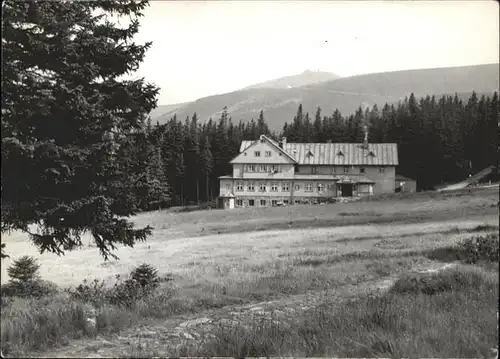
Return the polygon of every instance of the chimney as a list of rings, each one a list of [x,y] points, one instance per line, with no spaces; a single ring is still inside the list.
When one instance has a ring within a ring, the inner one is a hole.
[[[363,147],[364,149],[368,149],[368,128],[365,124],[364,129],[364,138]]]
[[[282,137],[281,146],[282,149],[285,149],[286,145],[287,141],[286,143],[286,137]]]

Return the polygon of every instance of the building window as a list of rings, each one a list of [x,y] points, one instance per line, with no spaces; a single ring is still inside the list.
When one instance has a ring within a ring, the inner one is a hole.
[[[365,172],[365,168],[363,167],[360,168],[360,173],[364,174]]]
[[[332,167],[332,173],[335,174],[336,172],[335,167]]]
[[[267,165],[260,165],[260,172],[267,172]]]
[[[226,189],[230,189],[231,187],[231,186],[228,182],[225,186]]]
[[[320,182],[317,186],[317,191],[319,192],[323,192],[324,188],[324,185],[321,183]]]
[[[271,173],[277,173],[281,172],[280,170],[280,166],[278,165],[272,165],[271,168]]]
[[[290,184],[287,182],[283,182],[282,185],[282,191],[288,192],[290,189]]]
[[[250,199],[249,202],[249,206],[254,206],[255,205],[255,201],[252,199]]]
[[[256,157],[260,157],[261,153],[260,155],[260,151],[254,151],[254,156]]]
[[[296,184],[294,188],[296,189],[294,190],[300,190],[300,185],[298,184]]]
[[[317,174],[317,167],[313,167],[315,166],[311,167],[311,170],[312,174]]]
[[[271,185],[271,192],[277,192],[278,190],[278,183],[274,182]]]
[[[264,183],[260,183],[259,188],[260,192],[266,192],[266,184]]]
[[[284,205],[285,204],[289,204],[289,200],[283,200]]]
[[[266,204],[266,200],[260,200],[260,204],[261,206],[265,206]]]
[[[255,186],[254,182],[249,182],[248,187],[248,191],[252,191],[251,192],[255,191]]]
[[[379,172],[381,173],[385,173],[385,168],[383,167],[379,167]]]
[[[251,164],[249,165],[247,165],[247,171],[250,172],[255,172],[255,165]]]
[[[265,151],[265,157],[271,157],[271,151]]]
[[[312,183],[307,183],[305,187],[305,191],[308,192],[312,192],[312,187],[313,189]]]
[[[343,170],[345,172],[343,173],[348,173],[349,171],[349,167],[347,166],[345,166]]]
[[[237,182],[236,189],[236,191],[243,191],[243,183],[241,182]]]
[[[294,203],[296,204],[300,204],[300,200],[295,200]]]
[[[271,202],[272,206],[277,206],[278,202],[277,200],[272,200]]]
[[[241,199],[237,199],[236,201],[236,205],[240,207],[244,206],[243,205],[243,200]]]

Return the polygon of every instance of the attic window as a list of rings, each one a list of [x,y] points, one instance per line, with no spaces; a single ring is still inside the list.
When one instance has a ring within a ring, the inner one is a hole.
[[[343,152],[339,150],[337,153],[337,156],[344,156]]]

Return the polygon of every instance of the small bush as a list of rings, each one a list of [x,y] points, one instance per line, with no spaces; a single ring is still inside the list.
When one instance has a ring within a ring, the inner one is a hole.
[[[149,287],[153,288],[153,289],[158,287],[160,280],[158,274],[158,270],[151,266],[145,263],[143,263],[137,267],[132,270],[131,275],[131,279],[137,282],[142,288]]]
[[[9,276],[11,277],[8,283],[2,285],[0,291],[2,297],[35,297],[37,298],[57,293],[58,289],[56,285],[50,282],[41,279],[38,273],[40,267],[34,258],[28,256],[24,256],[13,262],[13,263],[7,270]]]
[[[85,279],[75,290],[69,290],[70,295],[74,298],[86,302],[91,303],[95,306],[99,307],[105,304],[110,304],[129,308],[134,306],[139,300],[151,295],[158,286],[160,282],[157,269],[147,264],[142,264],[132,270],[129,279],[122,281],[120,275],[116,276],[116,281],[112,287],[106,287],[105,282],[95,279],[90,282]]]
[[[99,281],[97,278],[90,282],[86,279],[84,279],[83,283],[77,286],[74,290],[68,289],[70,296],[74,299],[93,304],[95,306],[99,307],[106,302],[107,292],[104,281]]]
[[[24,256],[14,261],[12,265],[8,267],[7,272],[12,281],[17,281],[22,283],[26,283],[35,281],[39,279],[38,271],[40,266],[35,258],[27,256]]]
[[[499,234],[490,234],[486,236],[479,236],[467,239],[460,244],[460,248],[467,253],[467,257],[466,261],[470,264],[475,264],[480,260],[484,260],[494,262],[498,262],[499,258]]]
[[[132,279],[128,279],[123,282],[117,282],[111,289],[108,293],[109,303],[123,307],[129,308],[133,306],[140,299],[146,297],[149,292],[147,287],[142,287],[139,283]]]

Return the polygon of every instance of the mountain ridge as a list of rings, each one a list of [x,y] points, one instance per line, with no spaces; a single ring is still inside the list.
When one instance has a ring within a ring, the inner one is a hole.
[[[339,75],[329,72],[305,70],[305,71],[299,74],[281,77],[248,86],[239,90],[253,89],[260,88],[273,88],[284,89],[296,87],[329,81],[341,78]]]
[[[359,106],[366,107],[376,104],[380,107],[387,103],[396,103],[412,93],[418,97],[429,95],[437,95],[460,93],[466,94],[475,91],[479,93],[491,93],[499,88],[499,64],[483,64],[466,66],[424,69],[403,70],[342,77],[290,88],[276,87],[261,87],[267,83],[283,83],[282,78],[253,85],[232,92],[204,97],[191,102],[169,105],[170,109],[162,114],[153,118],[153,122],[165,123],[175,114],[179,120],[196,113],[202,122],[207,121],[210,117],[216,119],[226,105],[229,115],[236,121],[242,120],[246,122],[257,118],[261,109],[263,112],[270,129],[280,130],[284,123],[292,120],[299,104],[303,104],[303,111],[314,114],[318,106],[322,107],[323,115],[332,113],[337,108],[344,116],[353,113]]]

